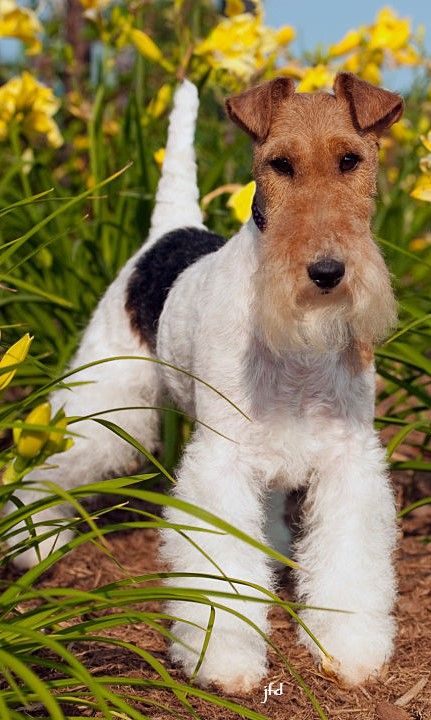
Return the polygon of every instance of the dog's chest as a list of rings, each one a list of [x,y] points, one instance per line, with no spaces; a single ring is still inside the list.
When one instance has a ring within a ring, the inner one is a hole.
[[[372,418],[374,398],[374,373],[372,365],[362,372],[354,372],[342,352],[314,353],[290,353],[283,358],[277,358],[258,342],[254,342],[246,362],[246,375],[253,416],[260,421],[272,423],[278,418],[285,420],[313,418],[335,418],[347,421],[369,422]]]

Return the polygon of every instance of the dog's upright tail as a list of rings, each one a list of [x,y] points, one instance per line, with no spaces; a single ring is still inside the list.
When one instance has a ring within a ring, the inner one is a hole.
[[[167,142],[161,177],[158,186],[149,235],[145,244],[146,248],[167,232],[184,226],[204,227],[202,215],[199,203],[199,192],[197,182],[197,171],[194,146],[195,127],[199,104],[197,88],[189,80],[184,80],[175,92],[173,109],[170,116]]]

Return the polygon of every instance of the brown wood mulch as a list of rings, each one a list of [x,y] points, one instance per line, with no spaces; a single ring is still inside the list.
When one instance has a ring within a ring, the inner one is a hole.
[[[429,537],[431,524],[431,506],[426,506],[417,510],[402,521],[397,561],[399,584],[399,598],[397,607],[398,635],[394,657],[379,679],[353,689],[341,688],[336,681],[323,675],[313,663],[307,651],[296,642],[294,625],[280,608],[272,610],[273,639],[303,676],[331,720],[431,720],[431,570]],[[87,544],[68,555],[41,581],[44,586],[65,586],[89,589],[126,577],[162,569],[157,562],[158,537],[155,530],[136,530],[110,536],[110,548],[118,564],[93,545]],[[260,688],[245,696],[229,697],[234,701],[265,715],[273,720],[312,720],[318,716],[305,695],[271,650],[269,675]],[[95,674],[158,678],[135,654],[121,648],[105,645],[87,644],[69,648]],[[133,624],[103,631],[108,635],[114,635],[149,651],[164,664],[173,677],[181,681],[186,680],[178,668],[172,667],[166,652],[166,643],[159,633],[141,624]],[[144,695],[142,690],[130,690],[136,696],[136,704],[143,714],[156,720],[168,720],[176,715],[147,704],[144,700],[155,701],[178,713],[177,717],[190,717],[178,701],[168,691],[150,690]],[[422,474],[415,478],[399,473],[395,480],[400,507],[412,499],[412,486],[419,495],[430,495],[430,477]],[[237,716],[223,709],[188,696],[199,717],[205,720],[228,720]],[[283,682],[283,695],[270,696],[266,704],[262,704],[264,687],[271,679],[276,687]],[[281,577],[281,594],[286,600],[293,597],[288,570]],[[144,606],[148,610],[160,609],[156,603]]]

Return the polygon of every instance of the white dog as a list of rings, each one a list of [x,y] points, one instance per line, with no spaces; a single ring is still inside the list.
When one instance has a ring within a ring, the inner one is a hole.
[[[174,495],[210,511],[262,542],[266,542],[265,519],[271,488],[283,492],[306,487],[302,533],[296,547],[298,597],[308,605],[344,609],[345,613],[306,609],[301,616],[333,659],[328,660],[302,630],[301,637],[328,670],[350,684],[359,683],[378,670],[390,656],[393,646],[395,582],[391,558],[396,532],[393,496],[388,482],[384,451],[373,428],[374,392],[373,346],[395,322],[395,305],[387,270],[369,231],[379,135],[402,114],[402,98],[342,72],[336,79],[333,93],[296,94],[291,80],[277,79],[228,100],[228,113],[254,139],[254,171],[257,187],[252,219],[228,242],[205,229],[199,205],[193,142],[198,103],[196,88],[186,80],[176,93],[164,163],[149,237],[106,292],[87,327],[72,367],[110,356],[154,356],[190,372],[191,376],[147,361],[119,360],[80,371],[72,380],[87,383],[58,391],[51,397],[54,408],[64,407],[68,415],[84,415],[114,408],[157,405],[161,386],[167,390],[182,409],[225,435],[227,440],[199,423],[178,467]],[[228,534],[189,532],[199,549],[173,530],[165,530],[162,553],[175,572],[217,574],[216,565],[228,576],[271,588],[273,570],[265,554]],[[248,691],[266,676],[266,642],[235,614],[217,609],[214,630],[197,678],[203,684],[213,681],[227,690]],[[136,451],[105,428],[85,420],[72,428],[82,435],[69,452],[51,458],[58,468],[32,474],[33,479],[50,477],[67,488],[126,471]],[[209,616],[209,605],[178,601],[169,603],[168,611],[192,623],[174,622],[172,656],[190,674],[194,671],[204,637]],[[114,411],[105,414],[151,450],[158,445],[158,420],[156,411]],[[268,633],[267,604],[229,599],[224,604],[246,616],[263,631]],[[172,580],[171,585],[223,590],[230,587],[215,579],[184,578]],[[172,507],[164,514],[170,522],[192,521]],[[16,559],[21,566],[33,565],[37,558],[31,549]],[[36,491],[22,490],[19,495],[25,504],[41,496]],[[49,553],[52,539],[41,544],[42,555]],[[36,518],[48,521],[58,510]],[[221,391],[224,398],[192,375]]]

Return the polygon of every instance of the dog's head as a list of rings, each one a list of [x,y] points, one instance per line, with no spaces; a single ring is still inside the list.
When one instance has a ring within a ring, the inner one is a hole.
[[[256,321],[261,335],[274,352],[281,353],[288,347],[327,349],[344,347],[354,339],[371,345],[383,338],[396,319],[395,303],[387,270],[370,230],[378,162],[378,143],[380,135],[401,117],[404,102],[399,95],[374,86],[349,73],[339,73],[334,84],[334,93],[296,93],[292,79],[278,78],[227,100],[227,111],[232,120],[250,135],[254,142],[253,169],[257,187],[255,205],[261,215],[260,262],[256,278]]]

